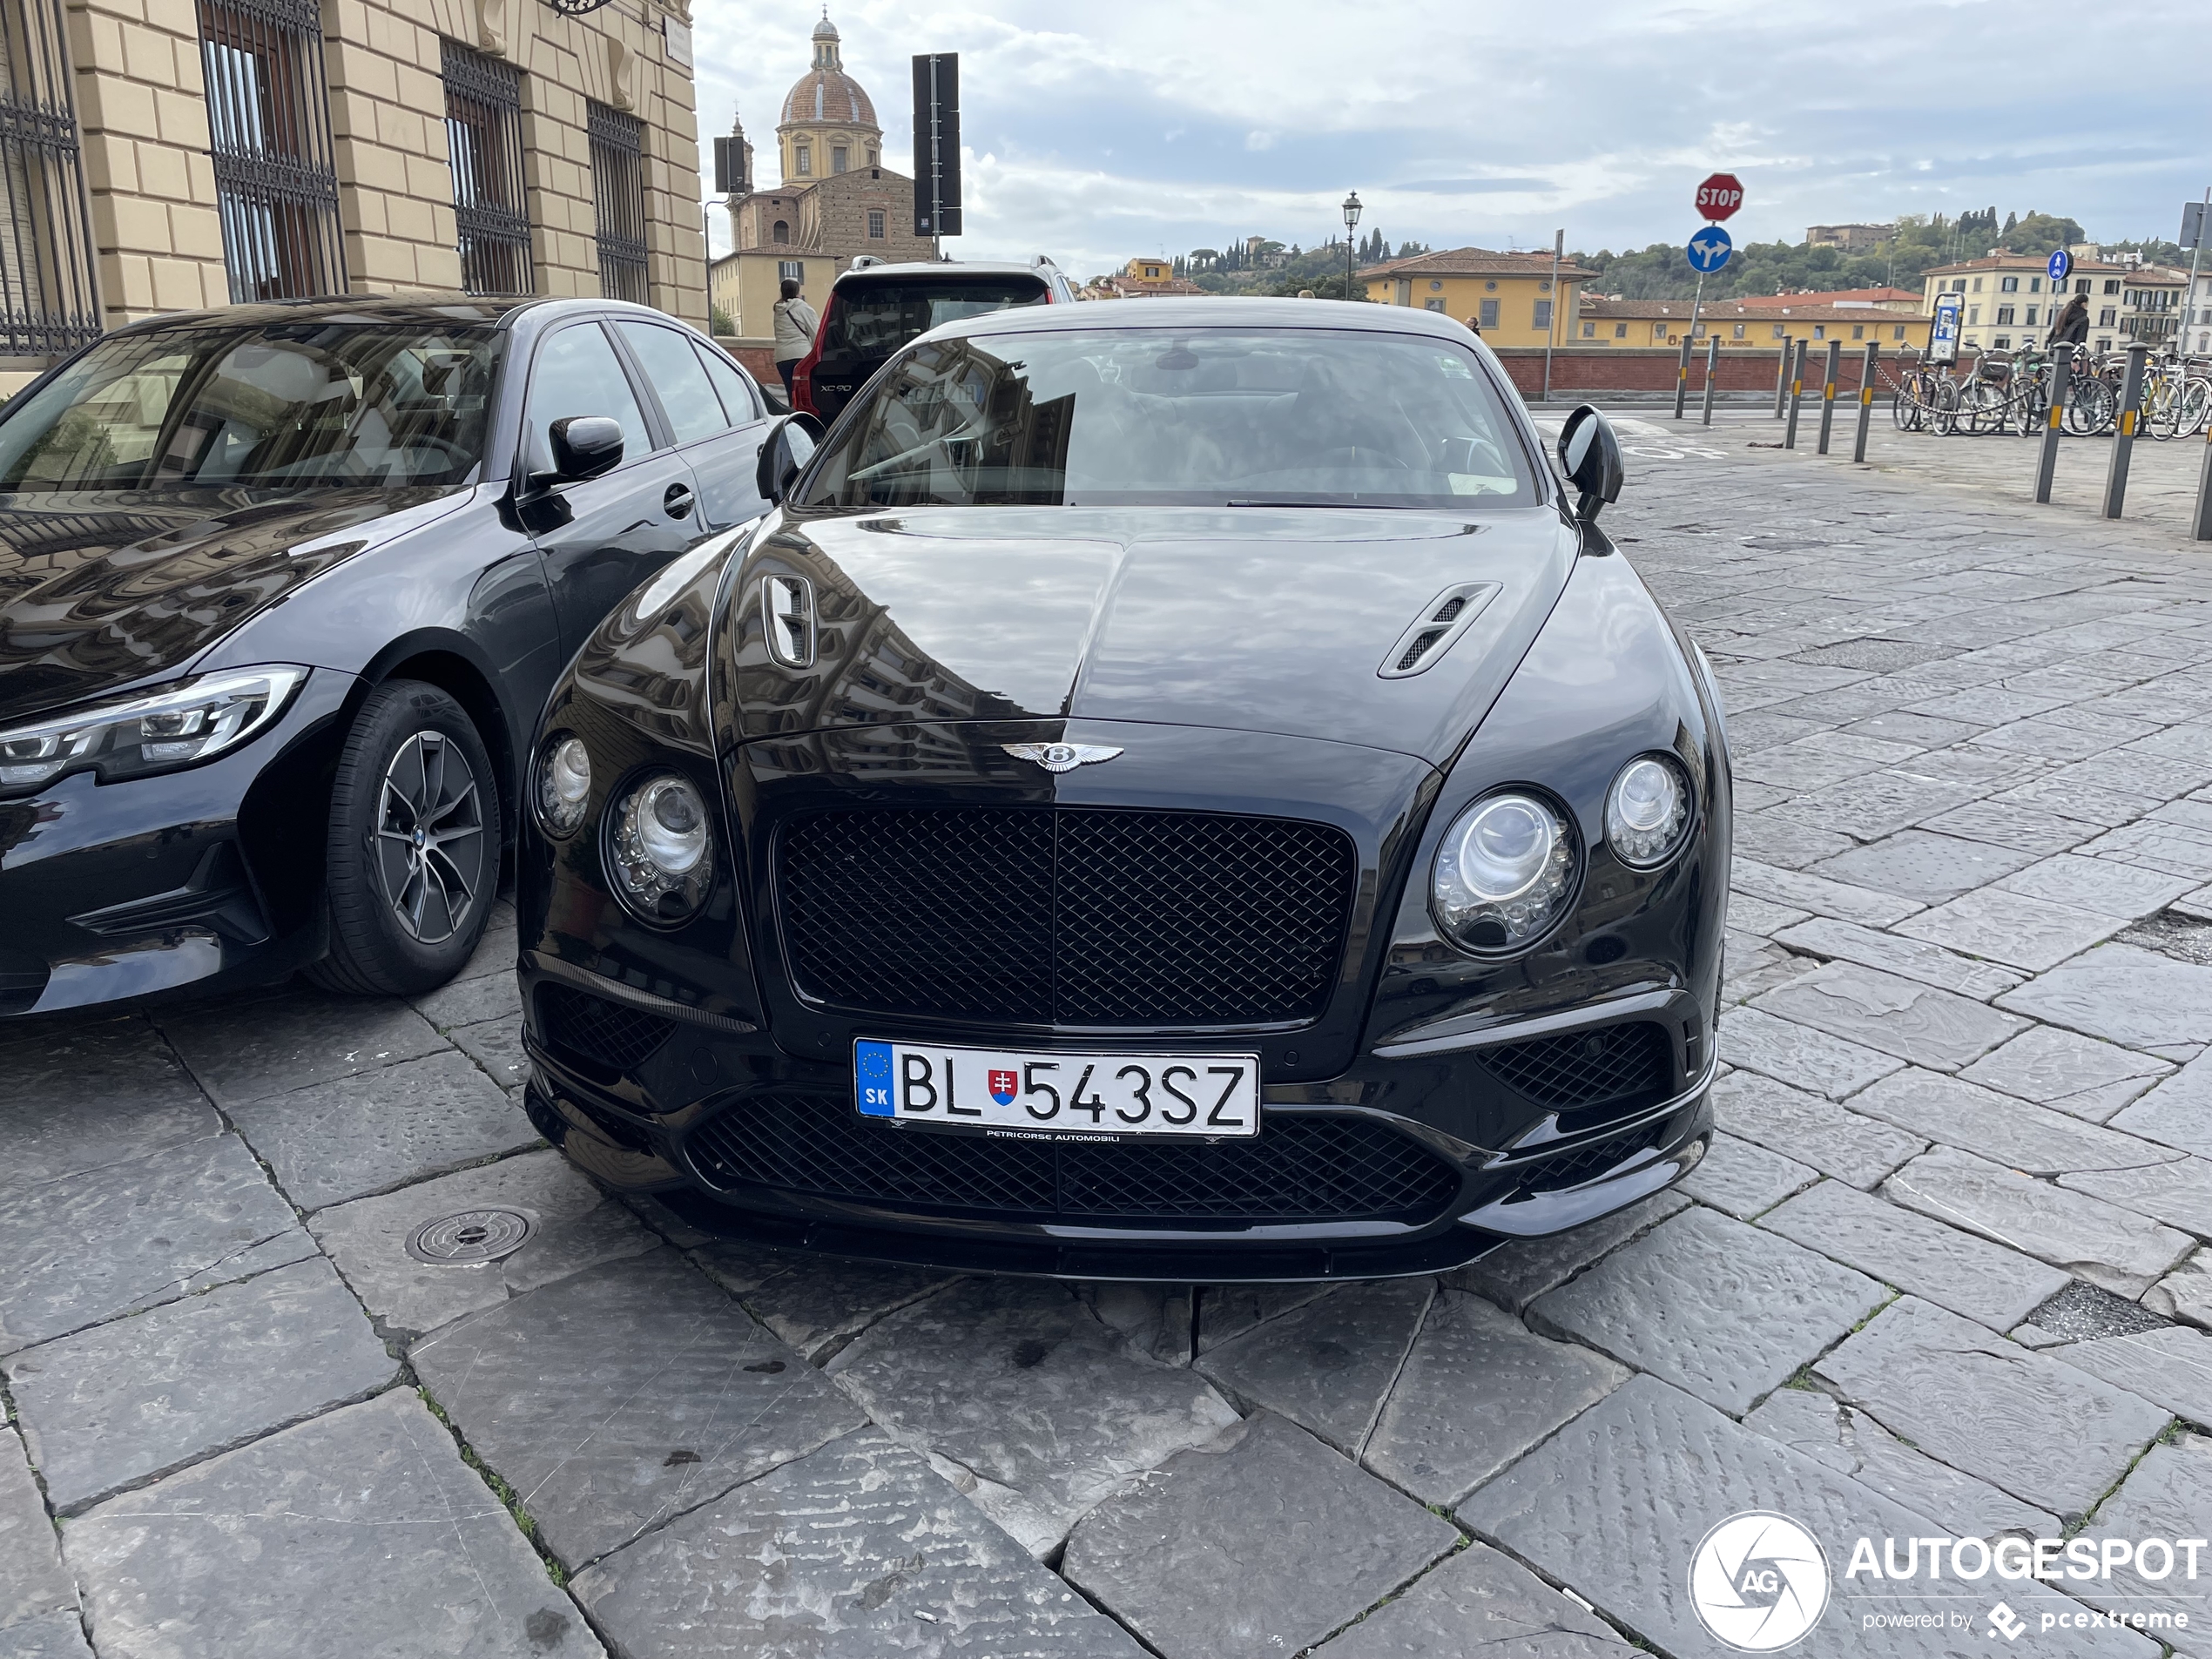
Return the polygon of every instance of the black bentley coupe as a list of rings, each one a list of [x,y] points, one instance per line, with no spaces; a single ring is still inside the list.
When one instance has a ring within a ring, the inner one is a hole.
[[[534,721],[557,673],[610,608],[681,551],[764,513],[755,456],[770,427],[758,387],[701,335],[646,307],[598,301],[476,299],[327,299],[165,317],[111,332],[12,398],[0,419],[0,1020],[164,992],[277,979],[302,966],[332,988],[395,994],[428,989],[465,962],[493,905]]]
[[[1507,1236],[1554,1233],[1648,1196],[1696,1163],[1707,1144],[1730,837],[1729,760],[1710,673],[1595,521],[1622,483],[1618,444],[1594,408],[1568,418],[1557,477],[1496,358],[1454,322],[1379,306],[1215,300],[1025,309],[949,323],[906,347],[814,446],[789,428],[768,440],[761,483],[780,505],[745,536],[686,555],[607,618],[556,687],[534,745],[519,894],[533,1119],[578,1165],[723,1233],[850,1255],[1047,1275],[1203,1280],[1387,1276],[1459,1264]]]

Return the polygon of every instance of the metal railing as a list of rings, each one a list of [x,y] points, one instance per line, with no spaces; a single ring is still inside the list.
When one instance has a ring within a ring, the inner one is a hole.
[[[314,0],[198,0],[212,158],[231,300],[234,302],[345,293],[347,287],[320,18]]]
[[[100,335],[91,239],[59,0],[0,0],[0,357],[50,357],[64,354]]]
[[[648,298],[646,230],[644,190],[643,123],[634,117],[593,101],[588,104],[590,158],[597,218],[597,245],[603,293],[605,297],[645,303]]]
[[[528,294],[535,292],[522,129],[522,74],[516,67],[448,40],[442,42],[442,71],[452,185],[464,292],[476,294]]]

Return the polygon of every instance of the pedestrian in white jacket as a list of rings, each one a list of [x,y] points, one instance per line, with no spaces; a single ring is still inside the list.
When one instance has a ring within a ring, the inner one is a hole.
[[[791,393],[795,365],[810,352],[819,320],[815,311],[800,297],[801,285],[798,280],[787,278],[781,280],[779,299],[773,307],[774,361],[788,398]]]

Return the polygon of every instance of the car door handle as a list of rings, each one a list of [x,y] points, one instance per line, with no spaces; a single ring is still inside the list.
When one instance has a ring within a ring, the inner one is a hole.
[[[680,482],[671,484],[666,489],[664,498],[664,510],[671,518],[680,519],[690,516],[695,504],[694,494],[689,487]]]

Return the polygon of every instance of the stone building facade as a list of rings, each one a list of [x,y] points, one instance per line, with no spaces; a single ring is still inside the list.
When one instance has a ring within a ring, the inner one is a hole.
[[[707,319],[695,107],[686,0],[626,0],[576,17],[536,0],[3,0],[12,102],[69,141],[33,144],[0,124],[0,241],[38,250],[34,259],[0,257],[0,393],[12,392],[58,355],[108,327],[152,314],[296,294],[459,289],[570,295],[617,292],[704,326]]]

